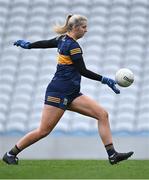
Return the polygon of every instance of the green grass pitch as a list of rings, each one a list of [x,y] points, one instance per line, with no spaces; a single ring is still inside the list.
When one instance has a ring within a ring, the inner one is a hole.
[[[101,160],[21,160],[20,159],[18,167],[16,164],[15,166],[4,164],[4,162],[0,161],[0,179],[149,179],[149,160],[128,160],[124,162],[122,162],[116,165],[111,165],[107,162],[109,161]]]

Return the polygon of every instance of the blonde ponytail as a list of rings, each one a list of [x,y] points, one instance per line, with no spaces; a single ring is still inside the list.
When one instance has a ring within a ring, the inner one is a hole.
[[[65,34],[67,32],[68,28],[68,23],[69,19],[73,16],[71,14],[67,16],[65,24],[63,26],[59,25],[55,25],[53,29],[54,29],[54,33],[55,32],[58,34]]]
[[[65,24],[62,26],[58,25],[54,26],[54,32],[55,32],[59,34],[65,34],[66,32],[70,32],[74,26],[75,27],[82,25],[83,22],[86,21],[87,21],[87,17],[80,15],[74,14],[76,15],[69,15],[67,16]]]

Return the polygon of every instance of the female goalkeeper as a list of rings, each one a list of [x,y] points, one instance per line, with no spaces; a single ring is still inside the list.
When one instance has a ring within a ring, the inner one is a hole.
[[[17,155],[19,153],[24,149],[46,136],[51,132],[56,125],[67,109],[96,119],[98,123],[98,130],[108,155],[109,161],[111,164],[115,164],[120,161],[128,159],[134,152],[122,153],[118,153],[114,148],[110,128],[107,111],[93,100],[80,92],[80,88],[81,76],[94,80],[98,81],[109,86],[116,94],[120,94],[120,90],[116,88],[116,83],[114,80],[95,73],[87,69],[84,62],[82,54],[83,53],[81,48],[77,41],[78,39],[82,38],[87,31],[87,18],[81,15],[68,15],[64,26],[55,26],[55,32],[61,35],[49,40],[38,41],[33,43],[22,40],[15,41],[14,45],[25,49],[40,48],[57,48],[58,52],[58,59],[57,70],[53,78],[47,87],[45,95],[45,99],[40,126],[36,129],[29,133],[19,140],[13,148],[3,156],[3,161],[9,164],[18,164],[18,160]]]

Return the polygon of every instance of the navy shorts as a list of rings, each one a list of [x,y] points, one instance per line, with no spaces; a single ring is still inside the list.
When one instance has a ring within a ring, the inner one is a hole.
[[[45,104],[57,107],[61,109],[66,110],[73,100],[78,97],[82,95],[84,95],[80,92],[75,92],[69,95],[65,95],[59,92],[46,92],[45,99]]]

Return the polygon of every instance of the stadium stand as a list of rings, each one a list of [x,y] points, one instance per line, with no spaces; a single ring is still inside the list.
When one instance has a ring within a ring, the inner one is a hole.
[[[149,13],[148,9],[149,5],[149,0],[77,0],[73,1],[65,0],[24,0],[0,0],[0,134],[14,133],[23,134],[38,126],[41,114],[46,86],[52,77],[56,66],[56,50],[25,50],[13,47],[13,41],[20,39],[25,39],[31,41],[35,41],[43,39],[48,39],[56,35],[52,31],[52,26],[56,23],[63,23],[65,17],[68,13],[72,13],[82,14],[88,17],[89,21],[88,33],[84,39],[79,40],[84,50],[84,57],[88,68],[102,74],[113,78],[115,73],[119,68],[126,67],[131,69],[135,75],[135,81],[133,85],[127,89],[121,88],[121,94],[117,96],[111,90],[97,82],[83,78],[82,83],[82,92],[89,95],[107,108],[110,114],[110,120],[112,131],[116,133],[123,132],[128,134],[149,132],[149,83],[149,61],[148,57],[149,52],[148,39]],[[88,118],[67,111],[64,116],[57,126],[54,132],[66,134],[92,134],[97,133],[96,122]]]

